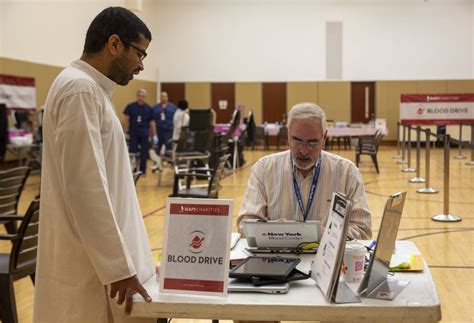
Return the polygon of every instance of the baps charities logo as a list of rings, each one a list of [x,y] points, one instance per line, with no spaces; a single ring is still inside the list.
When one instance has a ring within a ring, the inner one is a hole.
[[[191,232],[188,239],[189,243],[188,245],[189,251],[196,254],[201,253],[204,249],[207,241],[206,240],[206,236],[204,232],[196,230],[196,231]]]
[[[423,115],[425,111],[425,108],[424,107],[420,105],[420,106],[417,107],[416,111],[417,115]]]

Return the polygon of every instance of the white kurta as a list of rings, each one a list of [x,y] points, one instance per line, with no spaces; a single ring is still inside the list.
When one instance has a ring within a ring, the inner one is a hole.
[[[127,149],[122,127],[116,115],[111,99],[115,83],[85,62],[78,60],[61,72],[54,82],[47,97],[43,122],[43,150],[41,190],[39,248],[36,276],[34,322],[98,322],[123,321],[115,313],[112,321],[110,304],[104,286],[136,274],[141,283],[154,278],[154,265],[147,236],[135,191]]]
[[[299,208],[293,186],[293,181],[289,150],[262,157],[252,168],[243,202],[239,212],[238,224],[245,218],[254,218],[259,217],[263,219],[273,220],[282,219],[303,221],[303,217]],[[348,236],[355,239],[369,239],[371,235],[371,215],[367,205],[364,187],[361,175],[357,168],[351,161],[322,150],[321,155],[321,169],[313,203],[308,215],[308,220],[320,220],[322,229],[325,228],[329,214],[332,192],[342,193],[352,199],[354,203],[349,227]],[[314,172],[314,168],[312,173],[305,178],[297,171],[297,182],[301,190],[303,204],[306,208]]]

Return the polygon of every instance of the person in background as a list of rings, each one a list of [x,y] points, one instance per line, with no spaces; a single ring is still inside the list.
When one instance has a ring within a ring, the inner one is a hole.
[[[178,141],[180,137],[182,127],[188,127],[190,118],[188,112],[188,103],[186,100],[182,100],[178,102],[178,108],[173,118],[173,133],[172,140],[174,141]]]
[[[349,239],[371,239],[371,214],[368,208],[362,177],[357,167],[351,161],[323,150],[326,136],[326,117],[324,111],[314,103],[302,103],[294,106],[288,114],[288,140],[290,149],[286,151],[264,156],[253,166],[237,221],[239,227],[244,219],[253,218],[259,218],[267,220],[277,220],[281,219],[297,221],[314,220],[320,220],[322,232],[326,225],[329,215],[332,193],[337,192],[344,194],[354,201],[348,232]]]
[[[140,163],[139,168],[143,175],[146,175],[146,165],[148,157],[148,146],[149,140],[154,134],[154,128],[149,126],[153,121],[153,110],[146,102],[147,91],[143,89],[137,90],[137,101],[132,103],[128,104],[123,113],[126,115],[127,122],[125,131],[129,133],[129,154],[136,154],[139,150],[140,154]]]
[[[131,311],[134,293],[140,294],[148,303],[152,300],[143,286],[146,282],[156,278],[152,254],[135,190],[124,132],[112,102],[112,94],[117,84],[125,86],[144,69],[143,61],[151,39],[151,33],[145,24],[129,10],[119,7],[109,7],[96,16],[87,30],[84,48],[82,56],[59,74],[51,86],[46,101],[43,119],[43,147],[39,239],[35,281],[34,323],[113,322],[156,322],[156,320],[126,317]]]
[[[156,126],[158,139],[158,143],[157,150],[158,154],[164,154],[163,147],[166,149],[171,149],[171,145],[170,140],[173,134],[173,118],[175,113],[177,109],[175,105],[168,100],[168,95],[166,91],[162,91],[160,95],[160,103],[159,103],[153,107],[154,118]]]

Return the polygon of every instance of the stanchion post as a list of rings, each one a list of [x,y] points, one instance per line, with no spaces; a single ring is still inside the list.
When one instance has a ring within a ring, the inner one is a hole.
[[[467,162],[466,161],[466,165],[474,165],[474,148],[471,148],[471,160]],[[474,123],[472,124],[471,125],[471,145],[474,145]]]
[[[417,126],[416,129],[416,176],[408,181],[411,183],[424,183],[425,179],[421,177],[420,176],[420,140],[421,142],[420,136],[421,130],[420,126]]]
[[[402,144],[401,142],[402,155],[401,160],[398,160],[397,163],[400,164],[406,164],[407,162],[405,158],[406,146],[406,126],[405,124],[401,124],[402,126]]]
[[[467,158],[466,157],[462,155],[462,144],[461,146],[462,138],[462,128],[463,124],[461,123],[460,122],[459,129],[459,140],[458,151],[458,155],[454,157],[454,159],[458,160],[462,160]]]
[[[450,135],[448,134],[444,136],[444,188],[443,197],[444,195],[443,202],[443,213],[433,216],[432,219],[433,221],[446,222],[458,222],[462,220],[462,218],[458,216],[449,213],[449,172],[450,174],[449,168],[450,160],[449,162],[450,148]]]
[[[425,139],[426,137],[425,146],[425,176],[426,180],[425,183],[425,187],[417,190],[417,193],[428,194],[435,194],[439,192],[437,189],[430,187],[430,148],[431,144],[430,142],[431,134],[431,130],[428,128],[424,130],[425,132]]]
[[[397,137],[397,155],[392,158],[395,159],[400,159],[402,158],[400,154],[401,145],[400,138],[400,125],[401,125],[399,121],[397,121],[397,127],[396,131]]]
[[[415,172],[415,169],[411,167],[411,132],[412,128],[411,125],[407,125],[408,133],[407,159],[407,167],[402,169],[401,171],[404,172]]]

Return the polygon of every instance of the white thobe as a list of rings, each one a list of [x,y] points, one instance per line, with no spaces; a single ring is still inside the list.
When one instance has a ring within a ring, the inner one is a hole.
[[[189,125],[189,121],[190,119],[189,114],[185,111],[181,109],[177,109],[173,117],[173,134],[172,139],[176,141],[178,141],[179,140],[182,128]]]
[[[290,150],[262,157],[252,168],[243,202],[239,212],[238,223],[247,218],[260,218],[270,220],[282,219],[303,221],[303,215],[299,208],[294,190]],[[320,155],[321,161],[320,174],[311,208],[308,212],[307,220],[320,220],[323,232],[329,216],[330,205],[333,192],[343,193],[354,201],[348,232],[348,237],[356,239],[369,239],[371,235],[371,215],[367,205],[364,187],[361,175],[357,168],[351,161],[323,150]],[[304,178],[300,173],[296,172],[297,176],[296,180],[300,189],[304,207],[306,208],[315,168],[312,172]]]
[[[113,300],[109,301],[105,289],[106,285],[136,275],[142,284],[154,277],[154,266],[146,231],[136,195],[123,129],[110,99],[116,84],[84,61],[78,60],[61,72],[54,82],[47,97],[43,120],[43,150],[41,190],[39,247],[36,274],[34,322],[132,322],[136,320],[126,319]]]

